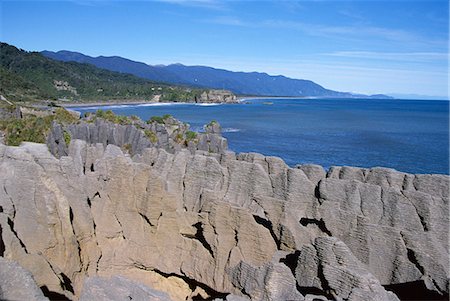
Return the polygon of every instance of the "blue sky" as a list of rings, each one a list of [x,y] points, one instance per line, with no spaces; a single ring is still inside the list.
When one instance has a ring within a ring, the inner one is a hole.
[[[348,1],[227,1],[205,0],[192,1],[174,0],[146,1],[100,1],[84,0],[62,1],[0,1],[1,17],[0,40],[27,50],[67,50],[78,51],[92,56],[105,55],[117,55],[151,64],[182,63],[188,65],[206,65],[236,71],[260,71],[275,75],[280,74],[295,78],[310,79],[330,89],[363,93],[394,93],[448,96],[448,63],[449,5],[447,0],[416,0],[378,1],[370,0]]]

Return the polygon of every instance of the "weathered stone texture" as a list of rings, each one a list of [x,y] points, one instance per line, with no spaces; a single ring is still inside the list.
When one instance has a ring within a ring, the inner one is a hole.
[[[334,166],[327,174],[320,166],[307,165],[290,168],[280,159],[256,154],[212,153],[207,151],[182,149],[172,153],[160,148],[145,148],[133,157],[127,155],[117,146],[98,140],[93,144],[73,139],[65,156],[54,158],[45,145],[26,143],[19,147],[0,146],[0,232],[3,245],[2,256],[16,261],[31,272],[38,285],[71,298],[95,296],[154,296],[155,300],[184,300],[198,296],[231,300],[243,298],[255,300],[305,300],[334,298],[340,300],[397,300],[395,295],[385,290],[382,285],[423,281],[428,289],[446,296],[449,290],[448,201],[449,177],[440,175],[413,175],[382,168],[366,169]]]

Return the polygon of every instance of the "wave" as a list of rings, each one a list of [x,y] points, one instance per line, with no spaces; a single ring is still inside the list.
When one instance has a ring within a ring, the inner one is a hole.
[[[224,128],[223,127],[222,132],[229,133],[236,132],[240,132],[241,130],[242,129],[234,128]]]
[[[99,105],[97,106],[91,106],[73,107],[69,107],[67,108],[73,110],[77,111],[92,110],[97,110],[101,109],[102,110],[117,109],[131,107],[136,106],[134,105]]]
[[[147,103],[134,105],[134,106],[139,107],[157,106],[167,106],[184,105],[189,105],[189,103],[173,102],[160,102],[158,103]]]
[[[156,106],[154,107],[165,106],[178,106],[182,105],[189,106],[189,105],[194,106],[218,106],[223,104],[221,103],[194,103],[174,102],[160,102],[156,103],[152,103],[132,104],[124,104],[104,105],[82,106],[78,107],[74,107],[72,108],[73,110],[82,111],[86,111],[102,109],[103,110],[116,109],[136,107],[151,107]]]
[[[201,106],[215,106],[222,105],[222,103],[195,103],[192,105]]]
[[[200,133],[204,133],[205,131],[204,126],[191,126],[190,129],[192,131]],[[242,131],[240,130],[242,129],[234,128],[228,127],[230,128],[222,128],[222,132],[225,133],[229,133],[238,132]]]

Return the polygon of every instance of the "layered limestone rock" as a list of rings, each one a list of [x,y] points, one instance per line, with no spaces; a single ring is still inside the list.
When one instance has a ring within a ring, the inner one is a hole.
[[[90,144],[102,143],[105,146],[111,144],[118,146],[132,155],[142,153],[146,148],[153,147],[162,148],[171,153],[187,148],[193,153],[197,150],[201,150],[214,153],[224,153],[228,147],[227,140],[221,136],[220,125],[216,122],[213,129],[209,126],[205,126],[205,133],[198,133],[190,132],[191,136],[189,136],[189,125],[177,120],[172,117],[163,119],[161,123],[156,122],[146,123],[139,119],[130,121],[130,124],[118,124],[99,118],[89,118],[81,119],[78,123],[74,123],[66,125],[54,122],[47,138],[47,144],[51,153],[58,157],[68,155],[67,136],[70,140],[75,139],[80,139],[86,141]]]
[[[159,299],[185,300],[194,298],[238,300],[242,298],[254,300],[398,300],[394,294],[385,290],[383,286],[419,282],[443,298],[447,298],[449,290],[448,241],[449,177],[442,175],[413,175],[382,168],[367,169],[344,167],[335,167],[326,172],[320,166],[306,165],[289,168],[281,159],[254,154],[214,153],[204,150],[191,151],[184,149],[171,153],[161,148],[145,148],[132,158],[116,145],[99,143],[90,145],[81,140],[72,140],[66,156],[55,158],[45,145],[26,143],[18,147],[0,146],[0,212],[1,256],[16,261],[31,272],[38,286],[74,299],[92,294],[93,289],[108,296],[110,287],[115,286],[117,296],[142,296],[153,293]]]
[[[83,287],[83,291],[79,300],[81,301],[104,300],[139,300],[162,301],[172,301],[167,294],[159,291],[154,290],[140,283],[132,281],[126,278],[119,276],[114,276],[110,278],[92,277],[85,280]]]

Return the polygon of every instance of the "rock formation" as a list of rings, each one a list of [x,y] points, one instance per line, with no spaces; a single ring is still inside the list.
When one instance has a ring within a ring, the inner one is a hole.
[[[170,116],[164,119],[161,119],[162,123],[155,122],[147,123],[139,119],[130,122],[130,124],[118,124],[99,118],[85,118],[76,123],[65,125],[60,123],[54,122],[47,139],[47,144],[52,154],[58,157],[68,155],[68,148],[64,134],[69,135],[71,139],[80,139],[86,141],[90,144],[102,143],[104,146],[111,144],[121,147],[132,155],[142,153],[146,148],[153,147],[162,148],[171,154],[183,148],[187,148],[193,153],[197,150],[201,150],[216,153],[224,153],[228,147],[226,139],[221,136],[221,130],[220,126],[217,122],[213,122],[205,127],[205,133],[198,133],[190,132],[192,136],[189,136],[189,125],[179,121]]]
[[[59,294],[71,299],[142,297],[157,300],[225,299],[231,300],[396,300],[404,285],[420,283],[421,294],[446,299],[449,291],[449,214],[449,177],[442,175],[412,175],[385,168],[332,167],[327,173],[320,165],[302,165],[291,169],[279,158],[250,153],[237,155],[229,151],[216,152],[183,148],[170,152],[166,148],[140,144],[139,134],[124,126],[115,125],[113,130],[102,130],[103,124],[81,124],[69,128],[72,138],[66,153],[55,158],[44,144],[25,143],[18,147],[0,146],[0,255],[19,264],[31,272],[38,286],[45,289],[46,295]],[[113,140],[119,144],[125,141],[140,150],[131,157],[118,146],[111,144]],[[206,135],[217,135],[218,128],[208,127]],[[52,137],[61,137],[53,128]],[[0,289],[6,288],[0,280]]]
[[[195,99],[195,102],[204,103],[237,103],[239,102],[236,97],[231,91],[225,90],[210,90],[206,92],[203,92],[200,96],[200,97]]]

